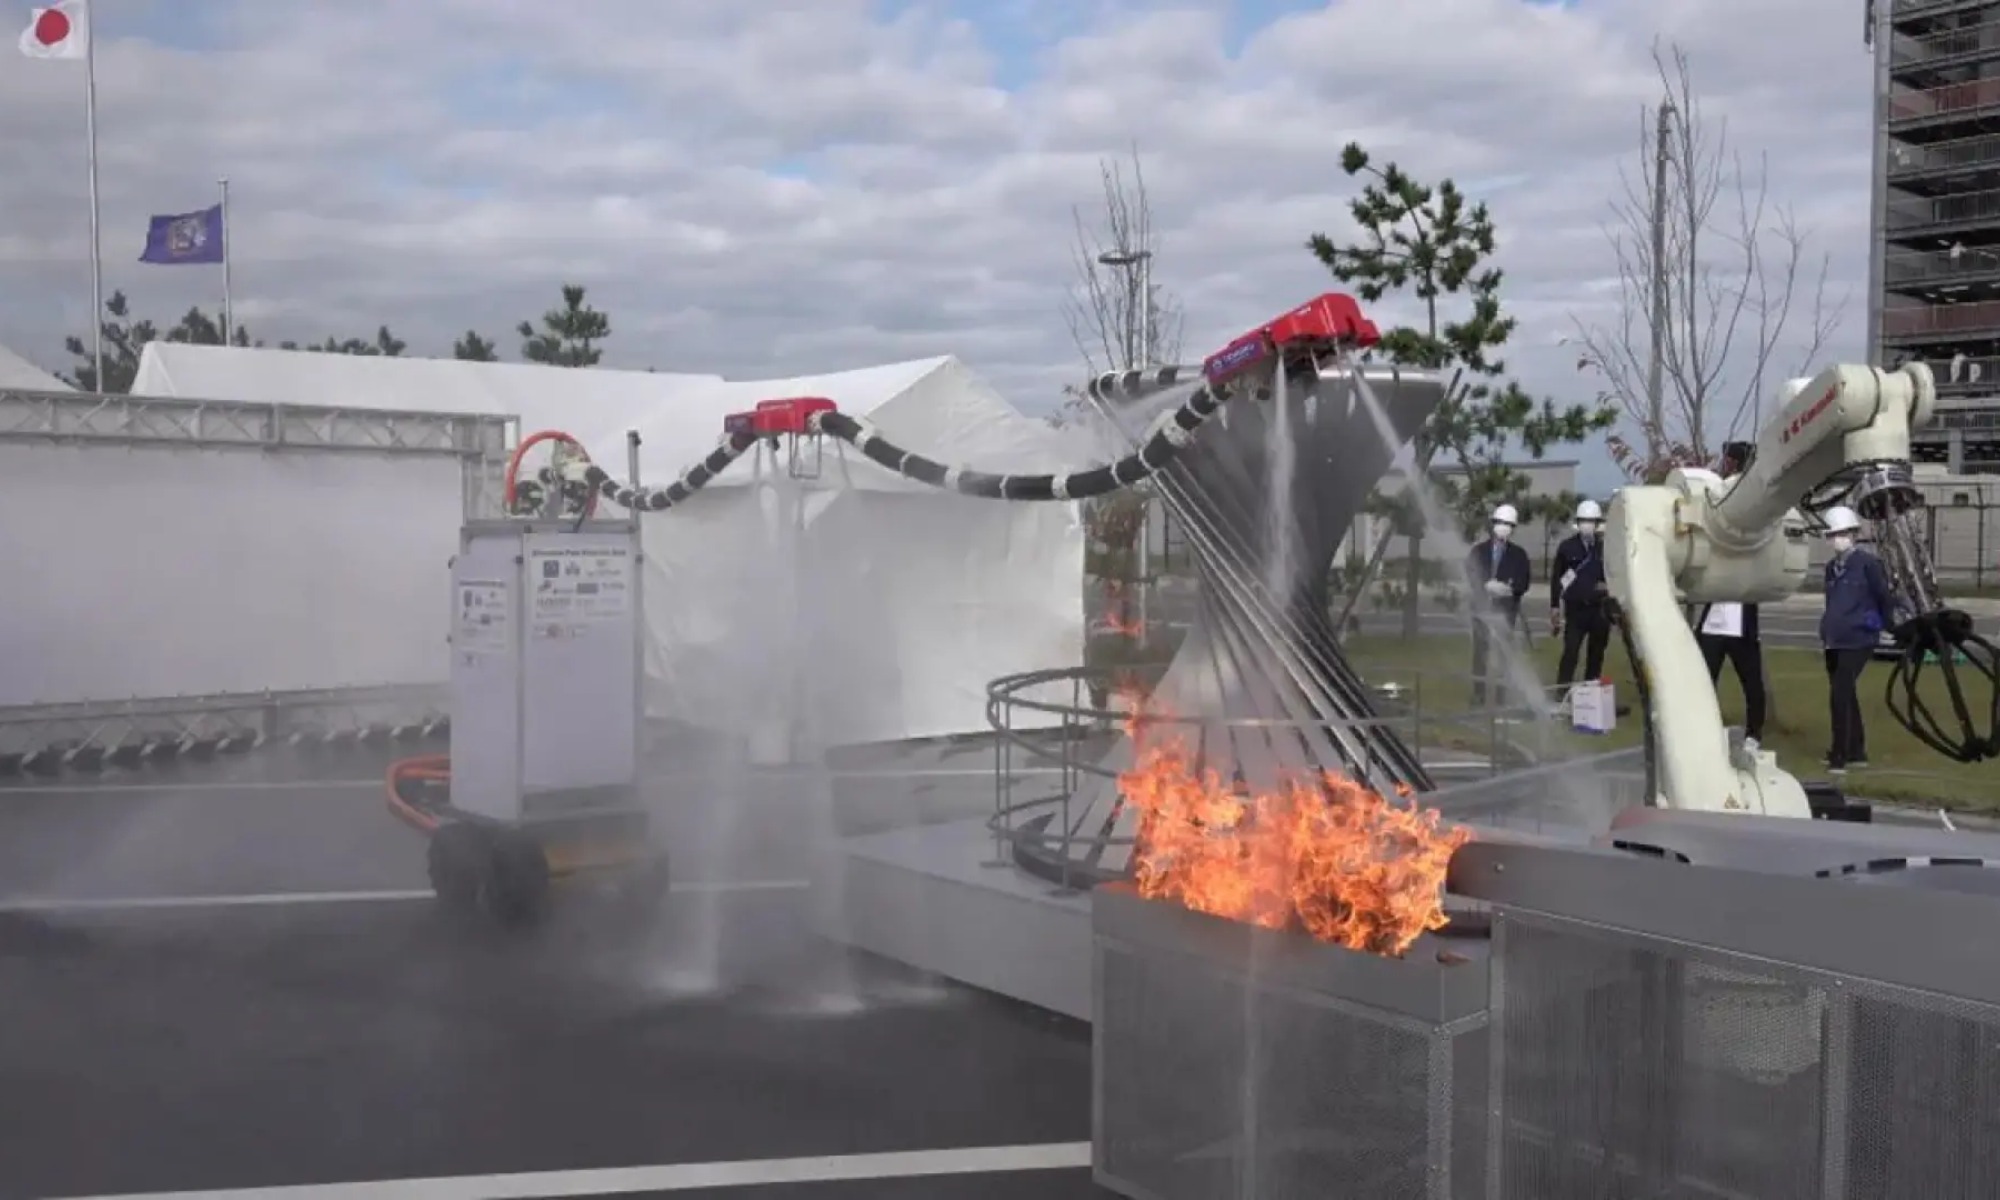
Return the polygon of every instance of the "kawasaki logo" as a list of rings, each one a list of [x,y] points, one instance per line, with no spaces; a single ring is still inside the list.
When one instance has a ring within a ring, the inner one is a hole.
[[[1839,391],[1839,385],[1835,384],[1803,411],[1798,414],[1786,425],[1781,434],[1781,443],[1787,443],[1803,430],[1831,406]]]

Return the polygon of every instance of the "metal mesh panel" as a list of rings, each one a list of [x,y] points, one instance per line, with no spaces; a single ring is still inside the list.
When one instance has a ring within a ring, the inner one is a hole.
[[[1851,1200],[1952,1200],[2000,1196],[2000,1011],[1991,1006],[1941,1000],[1906,991],[1864,985],[1851,988],[1834,1024],[1840,1042],[1850,1049],[1841,1068],[1846,1086],[1833,1102],[1845,1101],[1845,1121],[1836,1106],[1831,1114],[1845,1134],[1845,1197]]]
[[[1683,1197],[1742,1197],[1748,1200],[1963,1200],[2000,1195],[2000,1010],[1553,918],[1507,912],[1497,925],[1494,1016],[1502,1040],[1494,1059],[1498,1108],[1496,1200],[1659,1200]]]
[[[1483,1017],[1438,1028],[1331,997],[1262,986],[1199,959],[1100,941],[1096,1164],[1101,1181],[1123,1194],[1153,1200],[1313,1200],[1331,1196],[1421,1200],[1483,1197],[1485,1077],[1489,1060]],[[1469,1087],[1454,1084],[1467,1071]]]

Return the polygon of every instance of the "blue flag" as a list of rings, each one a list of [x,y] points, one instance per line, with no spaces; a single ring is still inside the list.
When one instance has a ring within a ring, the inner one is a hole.
[[[184,214],[151,216],[146,245],[139,262],[163,265],[219,264],[225,261],[224,229],[221,204],[200,211]]]

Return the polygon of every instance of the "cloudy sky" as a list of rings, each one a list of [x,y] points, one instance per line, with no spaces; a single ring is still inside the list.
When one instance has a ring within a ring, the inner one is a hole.
[[[550,306],[562,281],[584,283],[615,325],[605,364],[764,377],[948,353],[959,355],[1025,407],[1047,406],[1081,372],[1061,310],[1071,270],[1071,207],[1094,198],[1099,158],[1137,142],[1147,165],[1161,238],[1158,277],[1184,299],[1191,353],[1330,285],[1302,244],[1309,233],[1349,231],[1338,148],[1350,138],[1426,177],[1451,176],[1494,209],[1512,309],[1525,323],[1510,364],[1531,388],[1579,400],[1595,386],[1556,339],[1616,298],[1603,228],[1621,164],[1634,166],[1641,109],[1658,95],[1648,49],[1662,35],[1688,48],[1711,120],[1725,118],[1738,149],[1771,155],[1773,198],[1795,205],[1853,295],[1839,353],[1858,353],[1866,260],[1869,76],[1858,0],[1189,0],[1181,4],[1044,0],[94,0],[105,281],[158,321],[219,298],[217,269],[139,266],[147,214],[200,208],[231,178],[236,314],[261,339],[362,335],[387,322],[419,354],[446,354],[456,333],[477,328],[515,355],[513,324]],[[67,367],[60,336],[89,326],[87,183],[82,75],[77,65],[5,55],[0,69],[0,340],[47,367]],[[30,6],[4,0],[17,29]]]

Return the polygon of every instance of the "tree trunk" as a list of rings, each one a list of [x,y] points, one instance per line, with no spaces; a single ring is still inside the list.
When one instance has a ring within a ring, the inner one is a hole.
[[[1344,637],[1354,613],[1366,591],[1378,575],[1385,557],[1390,542],[1396,534],[1393,522],[1385,522],[1384,528],[1378,537],[1374,547],[1361,572],[1349,585],[1334,627],[1338,636]]]

